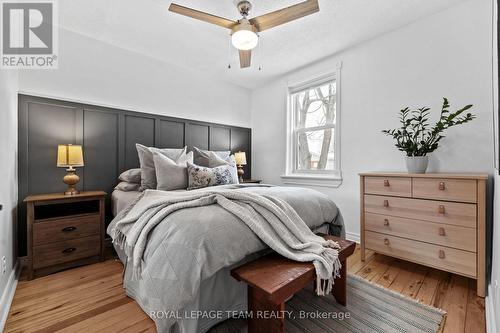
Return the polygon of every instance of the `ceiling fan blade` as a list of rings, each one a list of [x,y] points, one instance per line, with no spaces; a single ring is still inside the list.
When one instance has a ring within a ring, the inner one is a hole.
[[[203,21],[217,25],[225,28],[232,29],[238,22],[210,14],[179,5],[172,3],[169,8],[169,11]]]
[[[319,11],[319,7],[318,0],[308,0],[301,3],[279,10],[266,14],[250,19],[250,23],[254,25],[259,31],[263,31],[274,27],[297,19],[314,13]]]
[[[241,68],[245,68],[250,67],[251,63],[251,50],[239,50],[240,66]]]

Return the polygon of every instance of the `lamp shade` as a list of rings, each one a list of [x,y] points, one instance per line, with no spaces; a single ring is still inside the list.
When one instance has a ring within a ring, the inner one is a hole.
[[[68,144],[64,145],[58,145],[57,167],[80,167],[84,166],[83,153],[82,145],[75,145]]]
[[[245,165],[247,164],[246,157],[246,153],[244,152],[238,152],[234,154],[237,166],[238,165]]]

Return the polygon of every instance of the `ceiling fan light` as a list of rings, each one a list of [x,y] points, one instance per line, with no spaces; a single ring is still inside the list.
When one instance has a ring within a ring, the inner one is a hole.
[[[236,48],[240,50],[250,50],[256,47],[258,43],[258,35],[254,32],[250,30],[238,30],[232,34],[231,41],[232,39],[232,45]]]

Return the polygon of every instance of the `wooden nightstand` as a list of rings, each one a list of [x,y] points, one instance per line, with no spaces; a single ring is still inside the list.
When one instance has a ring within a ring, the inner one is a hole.
[[[263,181],[261,180],[256,180],[248,179],[244,179],[242,183],[252,183],[259,184]]]
[[[29,196],[24,200],[27,204],[28,271],[28,280],[42,276],[64,269],[96,262],[104,259],[104,243],[105,227],[104,222],[105,210],[104,206],[106,193],[101,191],[92,191],[70,196],[59,193],[55,194],[46,194]]]

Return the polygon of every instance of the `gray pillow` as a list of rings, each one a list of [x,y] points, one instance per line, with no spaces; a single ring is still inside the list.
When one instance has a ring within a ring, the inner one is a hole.
[[[138,183],[134,183],[122,181],[113,189],[118,190],[120,190],[125,192],[134,191],[140,191],[140,186],[141,188],[140,182]]]
[[[140,162],[141,172],[141,190],[150,189],[156,189],[157,185],[153,154],[155,152],[159,153],[172,159],[172,160],[176,160],[182,155],[186,153],[186,147],[179,149],[161,149],[153,147],[147,147],[140,144],[136,144],[136,148],[138,152]]]
[[[193,163],[193,151],[182,155],[175,161],[164,155],[155,152],[153,155],[156,173],[157,185],[157,190],[164,190],[168,191],[172,190],[185,189],[188,187],[188,178],[187,163]]]
[[[201,166],[209,167],[210,152],[212,152],[222,159],[226,159],[230,156],[231,152],[229,151],[215,151],[203,150],[196,147],[193,147],[194,157],[194,164]]]
[[[224,185],[231,184],[238,184],[238,178],[236,164],[229,164],[220,166],[213,168],[205,167],[190,163],[187,163],[188,175],[188,190],[190,190],[212,186]]]
[[[213,168],[218,166],[232,164],[236,164],[236,161],[234,155],[231,155],[224,159],[220,157],[215,152],[211,151],[209,152],[208,163],[208,167]]]
[[[120,174],[119,179],[120,181],[124,182],[140,184],[141,182],[141,170],[140,168],[136,168],[134,169],[130,169],[125,171]]]

